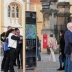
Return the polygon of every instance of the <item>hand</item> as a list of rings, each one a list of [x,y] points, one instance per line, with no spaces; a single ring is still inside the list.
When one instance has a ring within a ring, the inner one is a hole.
[[[20,40],[23,40],[23,37],[20,37]]]
[[[62,52],[60,52],[60,55],[62,55]]]

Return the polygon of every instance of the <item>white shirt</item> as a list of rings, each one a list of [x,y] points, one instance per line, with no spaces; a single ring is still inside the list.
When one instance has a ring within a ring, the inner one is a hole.
[[[16,49],[17,45],[17,40],[15,40],[11,39],[12,35],[15,35],[11,33],[10,33],[8,37],[8,47],[11,47]]]

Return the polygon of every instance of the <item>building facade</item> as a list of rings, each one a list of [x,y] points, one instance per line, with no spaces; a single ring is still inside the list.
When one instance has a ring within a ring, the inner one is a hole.
[[[39,0],[37,0],[35,1],[35,0],[0,0],[0,28],[1,30],[0,31],[1,34],[2,32],[7,30],[7,26],[9,26],[9,25],[12,26],[13,28],[18,27],[19,29],[22,30],[22,21],[23,20],[22,17],[24,14],[22,13],[23,12],[23,5],[24,5],[24,1],[27,2],[25,3],[25,9],[26,11],[36,11],[37,12],[37,32],[40,39],[41,34],[40,33],[41,33],[41,29],[42,29],[42,13],[40,11],[42,7],[41,4]],[[22,31],[21,31],[22,32]],[[22,33],[21,34],[22,34]]]
[[[49,0],[0,0],[0,34],[5,31],[7,30],[7,26],[9,26],[9,25],[13,27],[13,28],[18,27],[21,31],[21,35],[22,33],[22,26],[24,17],[23,19],[24,12],[23,14],[24,10],[24,1],[26,2],[25,7],[26,7],[25,10],[28,11],[36,11],[37,13],[37,33],[39,37],[40,41],[41,39],[41,43],[42,47],[41,45],[42,51],[42,52],[46,52],[47,50],[44,51],[43,46],[43,44],[42,39],[43,39],[42,35],[45,33],[50,34],[50,32],[53,32],[54,34],[54,25],[58,24],[56,23],[60,24],[61,20],[59,20],[63,18],[57,17],[57,10],[61,11],[65,10],[61,8],[58,6],[57,8],[57,3],[53,3],[52,1],[52,5],[51,3],[50,7],[52,9],[48,10],[50,9],[45,10],[47,9],[42,9],[42,3],[44,5],[45,2],[46,4]],[[68,11],[72,14],[72,6],[71,7],[72,3],[72,0],[58,0],[58,3],[61,2],[65,1],[63,2],[69,2],[70,7],[68,7],[67,11]],[[70,16],[72,20],[72,15],[71,15]],[[51,15],[50,13],[51,11]]]

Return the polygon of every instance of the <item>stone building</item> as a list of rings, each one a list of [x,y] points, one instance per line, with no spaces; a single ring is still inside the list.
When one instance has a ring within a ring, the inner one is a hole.
[[[38,0],[34,1],[36,0],[0,0],[0,30],[1,28],[0,33],[2,33],[2,32],[7,30],[7,26],[9,26],[9,25],[13,27],[13,28],[18,27],[21,31],[21,35],[22,33],[22,23],[23,17],[22,16],[24,15],[23,10],[24,6],[23,8],[24,2],[25,1],[26,2],[25,7],[26,7],[25,10],[28,11],[36,11],[37,13],[37,31],[39,38],[41,38],[41,34],[39,33],[41,33],[42,25],[42,13],[40,11],[42,7],[40,1]]]
[[[22,27],[23,21],[24,17],[23,19],[24,11],[24,1],[27,3],[25,4],[26,6],[25,10],[28,11],[36,11],[37,13],[37,31],[39,38],[40,39],[42,43],[41,44],[42,45],[43,45],[42,39],[42,35],[45,33],[50,34],[52,31],[54,34],[58,34],[57,30],[58,32],[58,29],[56,28],[61,27],[58,25],[65,24],[65,19],[70,19],[69,20],[69,21],[66,20],[66,24],[67,22],[72,21],[72,14],[71,16],[72,12],[72,5],[71,7],[72,3],[72,0],[58,0],[58,3],[57,0],[0,0],[0,33],[3,33],[1,32],[6,31],[8,25],[9,25],[15,28],[16,27],[18,27],[21,31],[21,35],[22,33]],[[67,4],[68,5],[66,9],[60,6],[61,2],[63,2],[63,4]],[[65,14],[69,16],[69,18],[67,16],[66,18],[62,17],[63,15],[61,14],[64,12],[67,11],[67,14]],[[42,50],[43,53],[44,51],[44,50],[42,46],[41,46]],[[51,1],[51,3],[49,6],[49,1]],[[49,8],[50,6],[50,10]],[[61,11],[62,13],[60,13]]]

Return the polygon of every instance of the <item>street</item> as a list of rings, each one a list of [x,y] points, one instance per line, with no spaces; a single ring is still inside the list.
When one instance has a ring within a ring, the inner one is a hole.
[[[38,61],[37,64],[37,72],[65,72],[63,71],[57,71],[57,70],[59,67],[58,56],[60,55],[56,54],[56,58],[57,62],[48,61],[48,59],[49,55],[47,54],[41,54],[42,60],[43,61]],[[17,67],[15,67],[15,72],[22,72],[22,69],[17,69]],[[26,72],[35,72],[32,70],[26,70]],[[2,57],[0,55],[0,65],[1,63]]]

